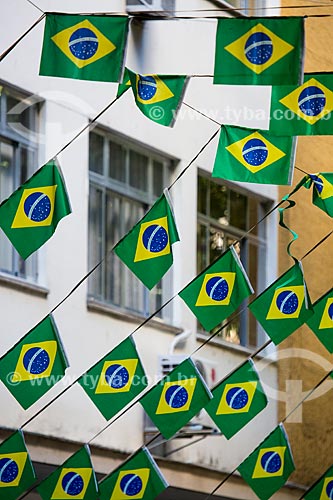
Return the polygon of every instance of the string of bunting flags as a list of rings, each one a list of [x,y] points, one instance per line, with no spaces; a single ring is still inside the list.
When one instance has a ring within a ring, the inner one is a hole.
[[[181,365],[175,370],[176,380],[172,384],[172,374],[167,377],[167,383],[162,381],[156,386],[152,388],[149,392],[156,392],[157,396],[152,395],[153,400],[149,399],[146,407],[142,401],[143,406],[153,419],[158,428],[161,430],[162,435],[169,438],[191,419],[194,414],[205,405],[202,405],[202,398],[198,398],[193,406],[191,412],[191,404],[183,409],[181,404],[181,410],[176,406],[175,410],[176,416],[173,426],[171,420],[165,416],[166,409],[171,410],[166,403],[167,399],[166,395],[169,389],[174,389],[175,384],[179,390],[179,374],[180,372],[187,377],[183,385],[180,385],[180,389],[191,395],[193,400],[194,390],[197,383],[192,381],[201,377],[195,366],[189,358],[184,364],[186,365],[184,370]],[[242,401],[242,397],[235,398],[235,393],[244,391],[250,401],[249,407],[253,404],[250,414],[246,415],[247,418],[240,425],[238,429],[229,431],[231,436],[241,428],[259,412],[266,406],[267,402],[266,398],[262,392],[261,385],[257,389],[257,385],[259,380],[251,362],[246,370],[245,383],[244,380],[244,373],[242,377],[243,366],[239,371],[235,370],[231,378],[224,381],[225,385],[221,397],[221,387],[219,383],[217,387],[218,396],[214,404],[219,400],[219,408],[215,411],[216,415],[233,414],[229,407],[233,407],[235,414],[239,409],[239,401]],[[128,378],[135,375],[139,376],[139,379],[142,380],[142,366],[140,366],[140,372],[133,372],[133,351],[128,353],[126,359],[119,360],[119,358],[124,358],[126,349],[128,352],[128,343],[129,339],[125,339],[123,344],[127,344],[123,352],[112,352],[117,359],[115,368],[112,362],[112,353],[110,358],[102,360],[99,367],[97,367],[97,372],[93,375],[99,374],[99,381],[93,401],[98,406],[102,402],[96,403],[98,397],[96,394],[104,392],[104,397],[109,394],[116,394],[119,389],[119,381],[116,382],[115,371],[118,371],[119,378],[119,370],[126,372],[125,380],[126,384],[122,384],[122,389],[128,382]],[[210,393],[202,380],[200,386],[207,395],[208,401],[212,402],[211,397],[215,392]],[[161,408],[155,412],[160,416],[156,422],[156,415],[151,413],[151,408],[155,407],[157,403]],[[186,411],[185,421],[179,419],[179,415],[178,411]],[[221,429],[227,428],[217,420],[213,419]],[[103,405],[98,407],[103,414]],[[112,381],[115,381],[115,387],[112,387]],[[130,400],[135,395],[129,394]],[[129,343],[133,346],[132,339]],[[208,409],[208,413],[212,416],[212,414]],[[172,397],[169,392],[170,401]],[[243,410],[248,412],[249,408]],[[138,359],[137,352],[135,357]],[[256,397],[258,402],[255,404]],[[146,399],[149,395],[149,393],[145,397]],[[162,397],[161,394],[161,386],[162,388]],[[234,382],[236,381],[236,387]],[[228,390],[225,390],[226,386]],[[110,416],[109,414],[106,418]]]
[[[222,124],[205,145],[220,134],[212,175],[225,179],[266,184],[291,185],[297,135],[332,135],[333,78],[331,73],[303,74],[304,18],[217,18],[214,85],[272,85],[269,131],[260,131]],[[164,437],[169,440],[204,407],[227,440],[231,438],[267,406],[268,402],[252,359],[256,352],[210,391],[190,356],[153,387],[147,388],[145,373],[132,333],[74,382],[79,384],[106,420],[112,419],[130,403],[139,402]],[[1,61],[30,30],[46,17],[39,75],[118,83],[117,99],[130,89],[139,110],[149,119],[161,125],[172,127],[186,90],[188,75],[140,75],[123,66],[129,25],[129,16],[83,15],[46,13],[0,57]],[[98,484],[94,473],[89,447],[87,443],[36,487],[43,500],[78,496],[82,499],[154,498],[168,486],[147,448],[143,446]],[[72,211],[61,168],[55,157],[44,165],[0,205],[0,227],[24,260],[53,236],[59,222]],[[333,343],[324,341],[323,330],[333,330],[333,288],[325,293],[315,304],[311,304],[301,263],[290,252],[290,242],[287,249],[295,264],[247,306],[276,346],[306,322],[329,352],[333,353]],[[27,410],[64,376],[69,364],[54,318],[49,314],[0,358],[0,378],[19,404]],[[169,190],[193,162],[193,159],[169,188],[165,190],[141,220],[111,249],[148,289],[153,289],[173,263],[172,245],[180,241]],[[233,314],[255,292],[235,248],[232,246],[181,290],[178,294],[207,331],[211,331]],[[267,500],[285,483],[295,467],[286,432],[281,422],[236,469],[260,499]],[[3,486],[7,499],[14,500],[29,488],[34,487],[36,478],[21,428],[0,444],[0,495]],[[283,221],[283,211],[296,205],[290,197],[302,187],[312,188],[313,204],[333,218],[333,173],[307,174],[291,193],[282,199],[290,205],[280,209],[280,225],[295,234]],[[304,498],[316,498],[319,492],[333,492],[331,467],[308,491]],[[163,109],[163,117],[153,115],[153,108],[156,103]],[[99,380],[94,388],[86,383],[88,374]],[[26,425],[69,388],[67,388],[22,426]]]

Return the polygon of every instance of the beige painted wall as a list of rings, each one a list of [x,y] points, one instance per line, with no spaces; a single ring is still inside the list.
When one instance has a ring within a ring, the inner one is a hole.
[[[330,380],[313,394],[313,398],[303,404],[301,408],[293,414],[285,425],[290,439],[297,469],[290,479],[310,486],[333,462],[333,422],[331,406],[333,382]],[[332,365],[333,358],[320,343],[309,328],[304,325],[280,345],[279,354],[279,369],[280,391],[287,391],[287,399],[295,406],[299,400],[323,378]],[[332,230],[332,219],[311,203],[311,192],[303,188],[295,195],[296,207],[286,213],[285,220],[288,225],[299,234],[299,238],[292,247],[296,257],[301,258],[319,241]],[[321,18],[314,17],[305,19],[306,46],[305,57],[305,72],[318,72],[333,71],[333,54],[331,50],[333,27],[333,18],[327,17]],[[303,260],[305,276],[312,302],[316,300],[333,286],[333,238],[332,236]],[[333,136],[298,137],[296,167],[309,173],[333,171]],[[281,275],[293,263],[287,255],[286,246],[290,237],[288,232],[281,228],[279,232],[279,270]],[[302,15],[333,14],[333,8],[281,9],[281,15]],[[280,420],[286,417],[286,404],[280,403]],[[293,186],[305,175],[296,169]],[[296,5],[294,1],[283,1],[281,6]],[[289,192],[292,188],[284,188],[279,191],[281,196]],[[302,5],[314,6],[314,2],[301,2]],[[292,349],[301,349],[294,355]]]

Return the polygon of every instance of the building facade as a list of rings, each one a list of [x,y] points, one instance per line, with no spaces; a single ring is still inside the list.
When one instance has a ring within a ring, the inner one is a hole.
[[[233,242],[242,238],[238,251],[257,295],[278,276],[277,216],[275,212],[253,230],[249,231],[277,201],[280,194],[276,187],[233,183],[210,178],[217,142],[217,137],[197,156],[225,116],[236,125],[267,126],[267,119],[258,110],[269,107],[269,89],[212,86],[213,73],[216,19],[222,2],[194,1],[173,4],[180,18],[135,18],[131,20],[125,65],[137,73],[191,75],[174,128],[167,128],[154,123],[140,113],[130,92],[126,92],[83,133],[72,140],[116,96],[117,84],[38,76],[44,22],[39,23],[1,63],[0,140],[0,185],[1,201],[7,197],[39,167],[56,156],[64,175],[72,207],[72,214],[61,221],[53,237],[26,261],[21,259],[2,233],[0,237],[0,292],[3,314],[2,355],[52,310],[70,363],[65,378],[25,412],[4,387],[0,386],[1,406],[7,410],[0,415],[1,439],[22,426],[39,479],[43,478],[85,443],[89,443],[98,478],[108,473],[151,438],[156,431],[138,403],[112,422],[106,422],[75,380],[132,332],[151,386],[180,361],[192,354],[207,383],[211,387],[239,365],[268,339],[246,311],[207,344],[208,335],[176,294]],[[277,365],[274,349],[266,350],[265,362],[258,358],[258,369],[269,399],[268,407],[230,441],[219,435],[207,414],[203,410],[179,436],[167,442],[159,441],[151,450],[170,485],[162,498],[205,498],[278,424]],[[110,250],[143,215],[164,189],[169,185],[180,239],[174,246],[174,266],[150,293]],[[7,5],[3,14],[4,35],[1,41],[1,52],[32,25],[40,14],[32,4],[22,2],[19,17],[15,5]],[[217,493],[222,498],[252,499],[255,495],[237,474],[233,474]],[[70,8],[82,12],[110,12],[109,2],[101,1],[98,10],[87,0]],[[299,498],[300,489],[289,483],[276,494],[280,499]],[[112,2],[112,13],[127,13],[125,1]],[[59,12],[68,12],[68,6],[62,0],[56,5]],[[44,2],[43,9],[54,10],[53,2]],[[197,16],[206,9],[213,18]],[[29,498],[38,498],[38,494],[30,493]],[[174,182],[185,168],[186,173]]]
[[[292,477],[295,481],[307,485],[314,483],[333,462],[332,447],[332,419],[327,403],[332,394],[332,381],[329,377],[286,422],[286,427],[291,443],[295,459],[299,466]],[[332,368],[332,356],[307,326],[302,326],[279,346],[279,386],[285,400],[281,399],[279,410],[280,418],[284,418],[289,414],[289,409],[304,398],[325,376]],[[290,9],[291,2],[282,2],[281,15],[305,15],[305,40],[304,73],[332,72],[332,60],[327,49],[331,39],[332,21],[332,9],[328,7],[318,9],[308,2],[303,3],[301,9]],[[294,255],[300,259],[331,231],[331,218],[311,203],[311,192],[303,189],[293,196],[297,204],[293,209],[286,212],[286,224],[298,233],[299,238],[293,245]],[[280,189],[280,197],[291,191],[305,173],[332,172],[332,136],[303,136],[298,138],[295,173],[293,187]],[[332,287],[332,260],[331,251],[332,239],[328,238],[303,260],[305,277],[312,302],[316,301]],[[280,230],[279,237],[279,274],[283,272],[293,264],[286,252],[286,245],[290,239],[286,231]],[[324,12],[326,17],[321,17]]]

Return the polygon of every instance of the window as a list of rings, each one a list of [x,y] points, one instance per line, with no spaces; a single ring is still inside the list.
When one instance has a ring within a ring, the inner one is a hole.
[[[24,182],[32,175],[37,166],[37,145],[31,138],[37,132],[39,110],[37,105],[30,101],[28,96],[4,84],[0,89],[0,202],[7,198]],[[25,261],[17,253],[5,234],[1,230],[0,235],[0,272],[5,273],[35,282],[37,281],[37,257],[36,252]]]
[[[235,247],[239,254],[253,287],[257,291],[265,281],[265,271],[266,239],[265,223],[261,223],[248,233],[247,232],[262,216],[266,210],[264,202],[254,195],[246,194],[236,188],[231,188],[222,183],[214,182],[204,175],[198,175],[198,201],[197,248],[197,267],[199,272],[205,268],[218,257],[236,240],[242,238],[239,244]],[[247,308],[219,333],[220,337],[231,342],[247,346],[257,346],[257,323]],[[216,329],[222,328],[220,324]],[[251,300],[255,297],[251,295]]]
[[[144,215],[148,209],[162,193],[164,188],[169,184],[171,161],[154,154],[148,150],[134,145],[130,147],[128,142],[101,130],[90,133],[89,148],[90,192],[89,197],[89,269],[102,260],[107,251],[108,258],[89,278],[88,294],[92,299],[118,307],[123,310],[146,316],[159,309],[165,300],[163,296],[170,285],[170,271],[153,290],[149,291],[121,261],[115,254],[108,252]],[[170,309],[164,308],[158,315],[170,321]]]

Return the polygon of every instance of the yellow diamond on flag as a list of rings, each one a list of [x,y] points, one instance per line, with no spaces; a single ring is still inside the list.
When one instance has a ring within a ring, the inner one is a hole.
[[[137,500],[142,499],[145,493],[150,473],[150,468],[141,468],[140,469],[128,470],[123,470],[119,472],[119,475],[110,500],[124,500],[128,499]]]
[[[333,197],[333,186],[324,176],[319,173],[317,174],[311,174],[310,177],[319,196],[322,200]]]
[[[332,498],[333,482],[333,477],[326,477],[324,481],[322,490],[321,495],[319,500],[331,500]]]
[[[102,58],[115,50],[116,46],[99,30],[88,20],[86,18],[85,20],[61,31],[51,37],[52,40],[65,55],[80,69]]]
[[[324,329],[333,328],[333,298],[328,298],[323,312],[321,320],[319,325],[319,329]]]
[[[135,374],[136,368],[138,363],[138,359],[124,359],[122,360],[118,360],[106,361],[103,366],[98,382],[95,392],[97,394],[119,393],[128,392],[132,384],[132,380]]]
[[[51,500],[66,500],[74,498],[80,500],[84,499],[89,483],[92,473],[92,468],[63,468],[60,474],[55,488],[51,497]]]
[[[49,377],[52,371],[57,351],[57,342],[53,340],[51,341],[45,341],[37,343],[32,343],[23,345],[13,374],[11,379],[13,383],[17,382]]]
[[[147,222],[141,224],[139,232],[134,262],[150,259],[169,254],[171,253],[169,238],[168,221],[166,216]]]
[[[15,452],[17,453],[0,454],[0,462],[4,465],[0,470],[0,489],[3,487],[16,487],[19,485],[28,455],[27,452]],[[11,467],[11,474],[6,475],[6,468],[8,472]]]
[[[215,415],[228,414],[233,414],[246,413],[249,411],[258,383],[254,381],[249,382],[237,383],[230,384],[226,384],[218,407]]]
[[[205,275],[195,306],[224,306],[229,305],[233,289],[236,276],[236,273],[230,272],[223,272],[219,273],[208,273]]]
[[[286,446],[277,446],[279,447],[266,448],[260,449],[255,467],[253,472],[252,479],[267,478],[277,477],[283,475],[284,467],[284,457],[286,449]]]
[[[57,185],[52,186],[46,186],[35,188],[24,189],[14,218],[12,223],[11,228],[29,228],[34,227],[49,226],[52,222],[54,210],[54,202]]]
[[[281,103],[292,111],[301,118],[311,125],[315,124],[319,120],[333,111],[333,92],[313,77],[305,83],[280,100]]]
[[[266,319],[272,320],[287,319],[294,319],[299,317],[300,312],[304,299],[304,286],[300,285],[296,285],[298,286],[282,287],[277,289],[274,294]]]
[[[231,154],[246,168],[253,173],[255,173],[265,168],[279,160],[286,154],[262,136],[259,132],[256,132],[226,147],[226,150]]]
[[[140,103],[145,104],[154,104],[159,103],[175,96],[165,83],[156,75],[136,75],[136,98]]]
[[[260,23],[259,23],[246,33],[224,48],[251,70],[257,74],[261,74],[265,70],[274,64],[295,48]]]
[[[183,412],[188,411],[190,407],[194,392],[197,381],[196,376],[191,378],[177,381],[178,382],[166,382],[164,385],[156,412],[156,414],[167,414]]]

